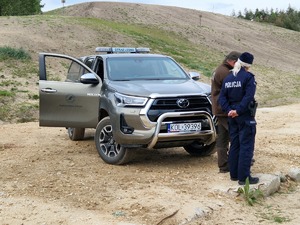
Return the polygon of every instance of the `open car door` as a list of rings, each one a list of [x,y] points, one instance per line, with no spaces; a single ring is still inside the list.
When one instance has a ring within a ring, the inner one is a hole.
[[[95,128],[98,122],[99,107],[100,101],[100,91],[102,84],[101,80],[95,72],[78,59],[65,55],[49,53],[39,53],[39,113],[40,111],[39,120],[40,126],[63,127]],[[54,65],[50,58],[54,59]]]

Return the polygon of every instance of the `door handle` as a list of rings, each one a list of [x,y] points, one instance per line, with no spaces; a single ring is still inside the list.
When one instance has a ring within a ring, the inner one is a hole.
[[[50,93],[56,93],[57,91],[57,90],[50,88],[45,88],[41,89],[41,92]]]

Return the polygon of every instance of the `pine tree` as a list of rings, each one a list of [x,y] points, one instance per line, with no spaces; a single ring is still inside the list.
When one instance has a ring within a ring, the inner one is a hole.
[[[0,16],[17,16],[30,15],[39,14],[42,12],[41,10],[43,6],[42,4],[41,6],[41,0],[0,0]]]

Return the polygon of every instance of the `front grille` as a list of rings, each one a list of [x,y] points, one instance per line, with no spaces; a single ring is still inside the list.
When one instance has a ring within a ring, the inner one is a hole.
[[[177,97],[171,97],[159,98],[155,99],[147,114],[148,118],[153,122],[156,122],[159,116],[167,112],[176,112],[197,111],[205,111],[211,114],[211,105],[206,96],[179,96]],[[180,108],[177,103],[178,98],[179,99],[186,99],[189,101],[189,105],[185,108]],[[174,118],[171,119],[174,120]]]

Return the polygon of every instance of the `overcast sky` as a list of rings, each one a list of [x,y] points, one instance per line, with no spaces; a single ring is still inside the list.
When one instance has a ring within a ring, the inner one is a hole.
[[[107,1],[104,2],[125,2],[136,3],[151,4],[164,5],[175,6],[194,9],[211,12],[218,13],[226,15],[231,15],[234,10],[237,14],[240,10],[243,14],[245,8],[254,11],[258,8],[259,10],[264,9],[272,9],[286,10],[289,5],[298,11],[300,10],[300,0],[246,0],[248,1],[242,0],[127,0]],[[63,7],[62,0],[42,0],[41,3],[45,5],[43,9],[43,12]],[[97,0],[88,1],[80,0],[65,0],[64,6],[68,6],[80,3],[87,2],[97,1]]]

